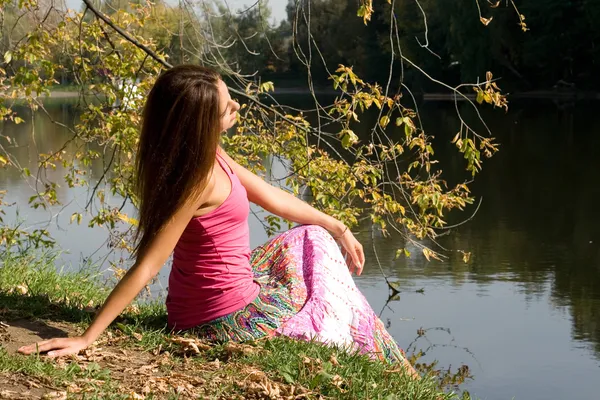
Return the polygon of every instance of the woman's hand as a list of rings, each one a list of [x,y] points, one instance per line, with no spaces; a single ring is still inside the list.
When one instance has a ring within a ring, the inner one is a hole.
[[[339,242],[342,247],[341,251],[348,265],[351,274],[354,273],[361,276],[365,261],[363,247],[349,230],[346,228],[340,237],[334,239]]]
[[[83,337],[79,336],[80,337],[62,338],[56,338],[39,342],[28,346],[23,346],[17,350],[21,353],[28,355],[37,352],[41,353],[44,352],[48,352],[46,355],[52,358],[73,354],[77,354],[81,350],[85,349],[89,344],[87,340]]]

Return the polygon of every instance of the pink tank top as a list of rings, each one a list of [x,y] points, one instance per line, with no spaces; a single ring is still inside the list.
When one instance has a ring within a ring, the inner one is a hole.
[[[225,161],[217,153],[217,161],[229,177],[231,184],[231,191],[228,197],[219,207],[205,215],[194,218],[190,221],[174,249],[173,264],[169,279],[168,295],[166,302],[168,314],[168,325],[173,328],[184,330],[212,320],[243,308],[255,299],[259,291],[259,286],[253,279],[253,274],[249,261],[250,255],[248,218],[249,206],[246,190]]]

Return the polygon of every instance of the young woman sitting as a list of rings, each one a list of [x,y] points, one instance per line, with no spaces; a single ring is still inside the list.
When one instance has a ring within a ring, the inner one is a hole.
[[[137,157],[137,187],[140,200],[136,262],[113,290],[91,324],[82,336],[47,340],[20,349],[21,353],[46,352],[52,357],[76,353],[90,345],[128,305],[148,282],[155,276],[173,252],[173,260],[166,301],[169,327],[176,331],[191,329],[202,338],[217,341],[241,341],[279,335],[305,340],[313,339],[369,354],[382,360],[404,365],[408,373],[418,376],[352,280],[351,272],[361,275],[364,264],[364,253],[361,245],[345,225],[291,195],[269,184],[231,159],[219,146],[221,134],[233,126],[240,106],[231,98],[226,85],[215,71],[200,66],[184,65],[167,70],[158,78],[147,99]],[[300,224],[251,252],[249,246],[249,200],[272,213]]]

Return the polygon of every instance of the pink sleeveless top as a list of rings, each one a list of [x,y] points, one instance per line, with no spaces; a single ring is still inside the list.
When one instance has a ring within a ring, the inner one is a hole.
[[[250,255],[248,218],[249,206],[246,190],[225,161],[217,153],[217,161],[229,177],[231,184],[231,191],[228,197],[219,207],[205,215],[191,219],[174,249],[173,264],[169,279],[168,295],[166,301],[169,326],[176,329],[187,329],[212,320],[243,308],[255,299],[259,291],[259,286],[253,279],[253,275],[249,261]]]

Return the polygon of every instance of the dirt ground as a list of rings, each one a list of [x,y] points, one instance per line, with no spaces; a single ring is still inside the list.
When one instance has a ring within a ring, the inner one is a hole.
[[[298,390],[307,394],[304,390],[273,381],[263,372],[250,366],[231,363],[222,363],[218,360],[203,363],[195,362],[189,357],[199,353],[207,345],[190,339],[178,338],[174,339],[180,350],[180,354],[174,355],[158,348],[149,353],[133,346],[122,346],[126,336],[115,336],[109,334],[78,355],[55,360],[55,367],[65,369],[75,363],[84,371],[90,370],[89,378],[83,372],[73,379],[66,379],[61,382],[53,382],[52,378],[43,374],[0,373],[0,399],[57,399],[76,398],[95,393],[101,396],[109,390],[111,394],[121,394],[128,399],[143,399],[152,392],[154,398],[164,398],[177,393],[180,398],[242,399],[255,398],[291,399],[304,397]],[[0,344],[10,355],[14,355],[20,346],[55,337],[64,337],[77,334],[77,328],[70,324],[51,321],[19,319],[0,323]],[[105,379],[97,379],[102,370],[110,374],[110,388],[103,388],[106,384]],[[249,349],[232,345],[231,352],[242,352]]]

